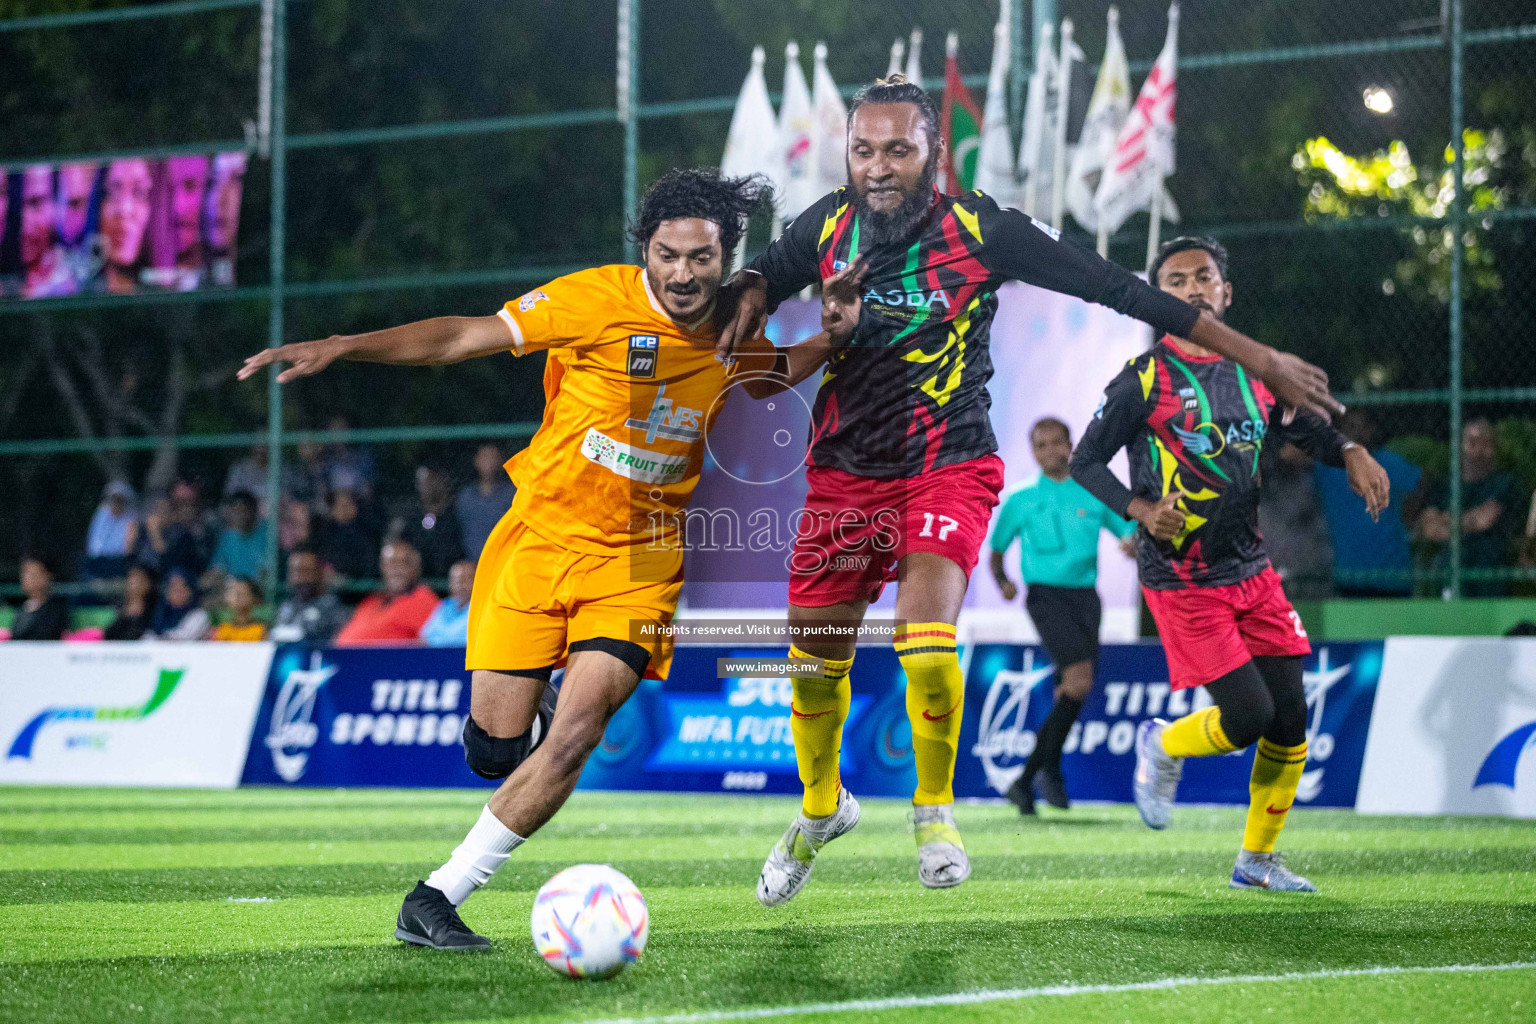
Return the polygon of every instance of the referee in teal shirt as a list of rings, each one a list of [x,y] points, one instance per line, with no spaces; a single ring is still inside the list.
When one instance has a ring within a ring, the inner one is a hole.
[[[1132,555],[1136,522],[1121,519],[1069,476],[1072,442],[1068,426],[1056,418],[1043,418],[1034,424],[1029,435],[1040,475],[1013,493],[1003,504],[991,540],[991,571],[1004,597],[1011,602],[1017,595],[1017,587],[1005,572],[1004,554],[1016,538],[1020,543],[1021,572],[1027,588],[1025,606],[1058,672],[1054,706],[1039,730],[1034,751],[1006,796],[1025,814],[1035,814],[1035,791],[1054,807],[1067,808],[1069,803],[1061,770],[1062,747],[1093,685],[1094,667],[1098,657],[1101,604],[1096,590],[1098,537],[1101,528],[1119,537],[1126,553]]]

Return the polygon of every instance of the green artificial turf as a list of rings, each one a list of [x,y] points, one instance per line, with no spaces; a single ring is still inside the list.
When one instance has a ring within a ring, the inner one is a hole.
[[[391,937],[401,896],[445,857],[476,817],[484,792],[243,790],[229,793],[0,788],[0,1021],[585,1021],[820,1005],[786,1019],[810,1021],[1304,1021],[1536,1021],[1536,967],[1473,973],[1422,972],[1421,967],[1536,963],[1536,822],[1359,817],[1349,812],[1296,810],[1283,840],[1293,866],[1320,884],[1315,896],[1231,891],[1225,886],[1243,823],[1240,809],[1180,808],[1169,831],[1150,833],[1128,808],[1088,807],[1027,821],[1003,804],[961,807],[957,815],[975,866],[971,882],[951,892],[920,888],[904,803],[866,800],[861,827],[826,851],[807,890],[790,905],[764,911],[752,895],[761,860],[796,808],[784,798],[582,793],[463,908],[466,921],[498,943],[489,954],[451,956],[402,946]],[[649,947],[638,965],[611,983],[571,982],[552,973],[532,950],[527,924],[534,891],[554,871],[580,861],[612,862],[640,885],[653,912]],[[1007,990],[1013,999],[920,1006],[892,1005],[891,1000]],[[1226,977],[1245,980],[1126,990],[1131,984]],[[1340,976],[1330,973],[1386,967],[1414,972]],[[877,1003],[859,1010],[826,1006],[857,999]]]

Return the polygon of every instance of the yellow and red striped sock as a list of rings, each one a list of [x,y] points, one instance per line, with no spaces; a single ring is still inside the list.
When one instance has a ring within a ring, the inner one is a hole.
[[[1182,717],[1163,728],[1161,739],[1164,751],[1172,757],[1201,757],[1227,753],[1237,749],[1228,739],[1221,727],[1219,707],[1211,706]]]
[[[906,623],[897,629],[895,648],[907,676],[906,701],[913,739],[914,757],[918,781],[913,802],[918,805],[953,804],[953,780],[963,708],[964,685],[956,651],[955,626],[947,622]]]
[[[843,660],[822,659],[824,668],[820,675],[792,677],[791,727],[800,779],[804,787],[803,812],[807,818],[825,818],[836,812],[841,787],[839,763],[842,728],[849,711],[851,696],[849,676],[853,658]],[[789,656],[793,659],[808,659],[813,657],[791,645]]]
[[[1262,738],[1257,742],[1250,784],[1250,802],[1242,848],[1255,853],[1265,853],[1273,851],[1294,800],[1307,758],[1307,742],[1294,746],[1283,746]]]

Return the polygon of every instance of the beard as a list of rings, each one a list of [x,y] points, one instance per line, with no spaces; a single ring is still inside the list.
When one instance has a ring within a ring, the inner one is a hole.
[[[1209,313],[1219,321],[1224,321],[1224,310],[1218,311],[1204,299],[1197,299],[1189,302],[1189,304],[1202,311]]]
[[[902,201],[895,209],[884,211],[874,209],[869,205],[866,191],[853,185],[855,211],[865,245],[872,247],[905,241],[926,217],[932,206],[932,195],[937,172],[938,155],[936,150],[925,165],[921,177],[913,189],[903,192]],[[850,169],[849,180],[854,181]]]

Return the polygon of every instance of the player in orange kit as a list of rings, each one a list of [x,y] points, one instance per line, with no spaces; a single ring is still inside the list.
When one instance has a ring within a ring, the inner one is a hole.
[[[851,266],[824,287],[823,334],[779,350],[758,334],[733,363],[716,360],[716,300],[728,260],[751,214],[768,209],[772,191],[760,178],[724,179],[711,168],[668,172],[646,191],[633,232],[645,266],[606,266],[565,276],[511,301],[492,317],[432,319],[387,330],[270,348],[246,360],[242,380],[269,363],[289,363],[279,382],[317,373],[338,358],[405,365],[439,365],[508,350],[517,355],[547,349],[544,418],[527,448],[507,463],[517,497],[484,546],[471,598],[466,668],[473,670],[471,712],[463,733],[467,762],[479,775],[504,781],[452,857],[405,898],[394,935],[405,942],[441,949],[484,949],[491,944],[462,923],[456,908],[563,805],[608,722],[646,674],[665,678],[671,659],[671,639],[641,625],[670,623],[682,587],[683,546],[652,541],[651,524],[675,521],[690,499],[703,464],[703,439],[735,383],[756,398],[772,394],[809,376],[854,329],[863,265]],[[565,665],[556,715],[549,685],[551,672]]]

